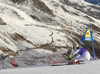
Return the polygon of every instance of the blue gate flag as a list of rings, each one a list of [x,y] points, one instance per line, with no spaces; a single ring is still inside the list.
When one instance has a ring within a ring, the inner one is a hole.
[[[87,29],[83,36],[82,35],[81,41],[92,41],[93,40],[92,35],[92,31],[89,29]]]
[[[79,46],[80,48],[81,42],[82,41],[92,41],[93,51],[94,59],[95,61],[95,55],[94,44],[92,34],[92,27],[90,23],[90,29],[87,29],[86,31],[83,35],[80,41]]]

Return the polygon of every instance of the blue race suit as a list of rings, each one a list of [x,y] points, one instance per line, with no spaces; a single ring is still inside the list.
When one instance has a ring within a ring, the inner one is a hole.
[[[86,52],[88,52],[88,50],[84,48],[80,48],[80,51],[78,53],[81,55]]]

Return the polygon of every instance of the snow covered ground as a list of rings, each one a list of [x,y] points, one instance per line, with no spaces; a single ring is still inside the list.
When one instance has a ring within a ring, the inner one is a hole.
[[[18,58],[21,57],[21,58],[25,57],[25,60],[30,59],[28,60],[32,59],[29,57],[40,57],[45,55],[45,57],[47,53],[54,54],[53,50],[58,51],[55,53],[61,54],[68,51],[68,49],[71,49],[74,44],[78,44],[80,39],[80,37],[89,25],[91,23],[94,25],[93,30],[93,36],[96,43],[95,45],[96,50],[100,49],[99,48],[100,38],[99,30],[100,26],[100,21],[74,8],[70,5],[67,5],[67,0],[41,0],[43,1],[38,3],[45,5],[43,7],[49,8],[55,16],[55,17],[50,16],[47,11],[45,14],[42,10],[41,12],[41,8],[37,8],[33,3],[35,2],[35,0],[29,0],[25,0],[25,2],[20,4],[11,2],[10,0],[0,0],[0,42],[0,53],[1,57],[3,53],[3,55],[15,56],[16,54],[16,62],[19,66],[20,67],[28,65],[26,64],[28,63],[35,62],[32,60],[31,62],[27,61],[28,62],[22,60],[19,61]],[[100,11],[98,7],[96,10],[92,7],[87,7],[92,4],[89,4],[87,3],[82,0],[81,1],[75,0],[69,0],[69,3],[77,3],[79,7],[80,6],[85,6],[83,10],[86,10],[91,9],[91,11]],[[7,58],[5,67],[8,68],[12,67],[12,64],[8,61],[11,59]],[[33,70],[39,68],[39,69],[43,68],[43,69],[47,68],[48,69],[50,68],[56,69],[56,67],[51,67],[45,66],[47,67],[33,67],[33,69],[29,69],[29,70]],[[91,50],[90,46],[91,48],[90,44],[87,45],[83,43],[83,47],[87,46],[89,51],[90,48]],[[34,64],[41,64],[41,60],[40,58],[39,61]],[[57,59],[58,60],[62,60],[62,56]],[[33,15],[33,17],[37,19],[34,19],[30,16]],[[45,60],[41,59],[46,62],[47,64],[47,59]],[[0,70],[1,68],[2,63],[0,63]],[[39,1],[41,1],[40,0],[36,0],[37,1]],[[64,3],[65,1],[66,3],[66,4]],[[68,66],[63,66],[66,67]],[[18,70],[20,69],[15,69]]]
[[[99,68],[100,70],[100,65],[99,67],[100,63],[100,60],[94,60],[96,61],[91,61],[84,64],[75,65],[71,65],[57,66],[34,66],[22,68],[10,69],[8,69],[0,70],[0,74],[99,74],[100,72]]]

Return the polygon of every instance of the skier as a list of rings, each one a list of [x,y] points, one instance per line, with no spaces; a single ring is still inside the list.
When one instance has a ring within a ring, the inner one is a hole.
[[[79,50],[76,49],[80,46],[76,45],[74,45],[72,50],[76,52],[73,53],[72,52],[68,58],[70,61],[74,58],[71,58],[74,54],[78,52]],[[78,51],[75,51],[76,50]]]
[[[71,60],[73,61],[67,64],[69,64],[78,63],[82,61],[83,62],[89,61],[90,59],[90,54],[88,50],[84,48],[81,48],[77,45],[76,44],[73,48],[74,52],[73,52],[71,57],[68,57],[69,60]]]

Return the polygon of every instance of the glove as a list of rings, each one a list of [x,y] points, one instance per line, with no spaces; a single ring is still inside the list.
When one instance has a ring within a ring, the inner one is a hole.
[[[73,59],[69,57],[68,56],[68,60],[72,61],[71,60]]]

